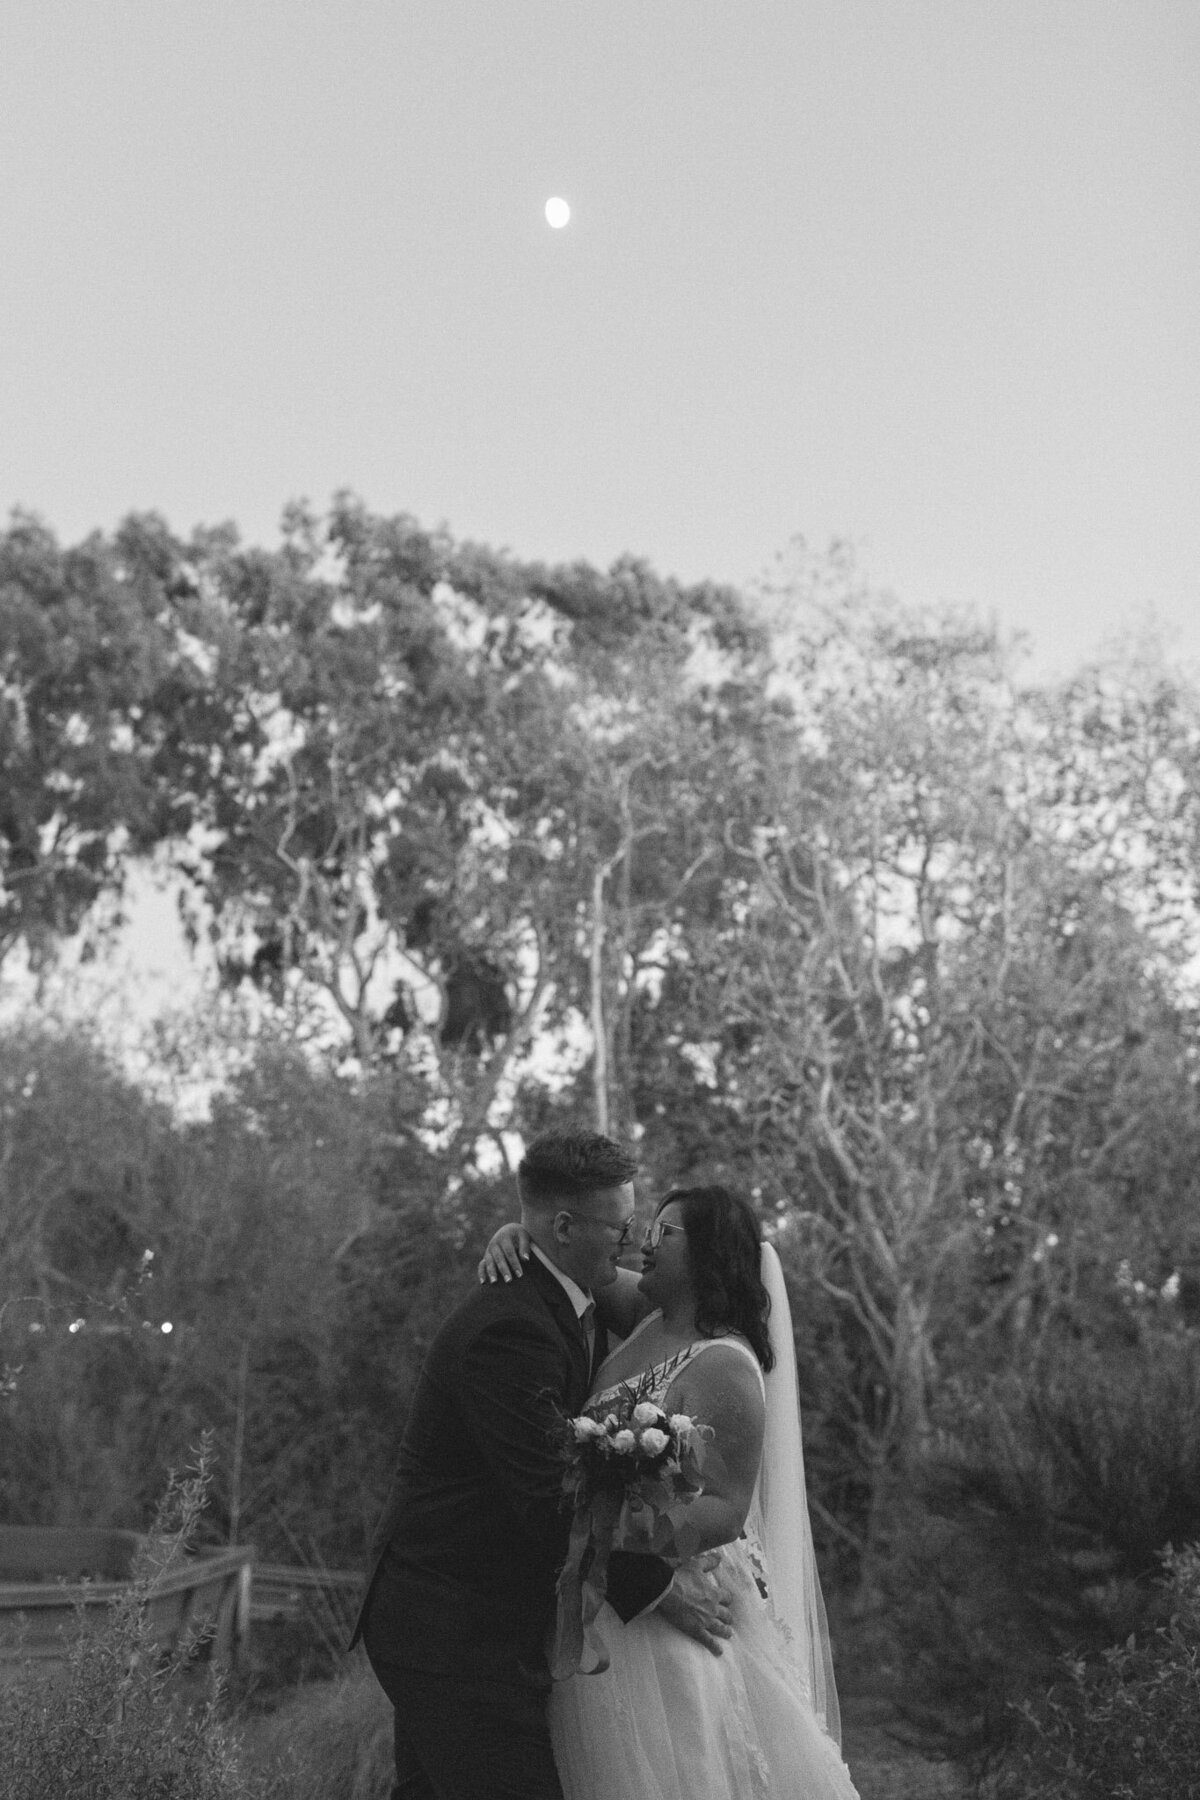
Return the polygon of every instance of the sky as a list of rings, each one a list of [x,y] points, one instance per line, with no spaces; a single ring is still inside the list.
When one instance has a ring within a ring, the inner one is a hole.
[[[32,508],[68,543],[135,510],[159,510],[177,531],[233,518],[248,541],[271,543],[285,503],[351,488],[370,506],[528,557],[607,563],[629,551],[683,580],[754,581],[801,535],[814,548],[849,539],[869,575],[910,602],[964,604],[1029,637],[1037,667],[1064,669],[1154,614],[1169,654],[1200,660],[1200,13],[1194,0],[285,0],[5,0],[0,10],[0,509]],[[570,201],[571,224],[551,231],[542,211],[551,194]]]

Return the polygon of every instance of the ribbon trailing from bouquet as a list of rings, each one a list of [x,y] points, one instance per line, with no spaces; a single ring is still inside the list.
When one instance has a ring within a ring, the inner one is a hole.
[[[594,1625],[607,1594],[607,1573],[620,1507],[610,1496],[601,1495],[589,1506],[578,1507],[573,1518],[567,1556],[558,1579],[558,1603],[554,1644],[549,1662],[553,1680],[566,1679],[576,1673],[600,1673],[609,1666],[609,1658]]]

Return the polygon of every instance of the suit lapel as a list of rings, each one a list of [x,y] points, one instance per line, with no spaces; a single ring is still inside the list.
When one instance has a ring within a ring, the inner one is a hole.
[[[568,1408],[573,1409],[582,1403],[590,1389],[590,1375],[587,1347],[583,1331],[570,1299],[562,1285],[549,1270],[535,1258],[530,1258],[525,1279],[532,1275],[552,1314],[571,1355],[574,1382],[572,1394],[567,1397]]]

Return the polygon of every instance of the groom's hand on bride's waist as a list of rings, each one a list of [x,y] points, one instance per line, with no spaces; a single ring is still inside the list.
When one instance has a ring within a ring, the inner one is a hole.
[[[686,1569],[677,1570],[670,1584],[653,1608],[667,1623],[701,1643],[714,1655],[722,1654],[722,1640],[732,1637],[732,1617],[731,1594],[713,1570],[719,1558],[714,1554],[697,1559]]]

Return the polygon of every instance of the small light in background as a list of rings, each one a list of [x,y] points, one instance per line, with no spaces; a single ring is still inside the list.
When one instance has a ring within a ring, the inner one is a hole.
[[[160,1325],[161,1332],[165,1335],[171,1334],[173,1330],[173,1324],[169,1321],[165,1321]]]

